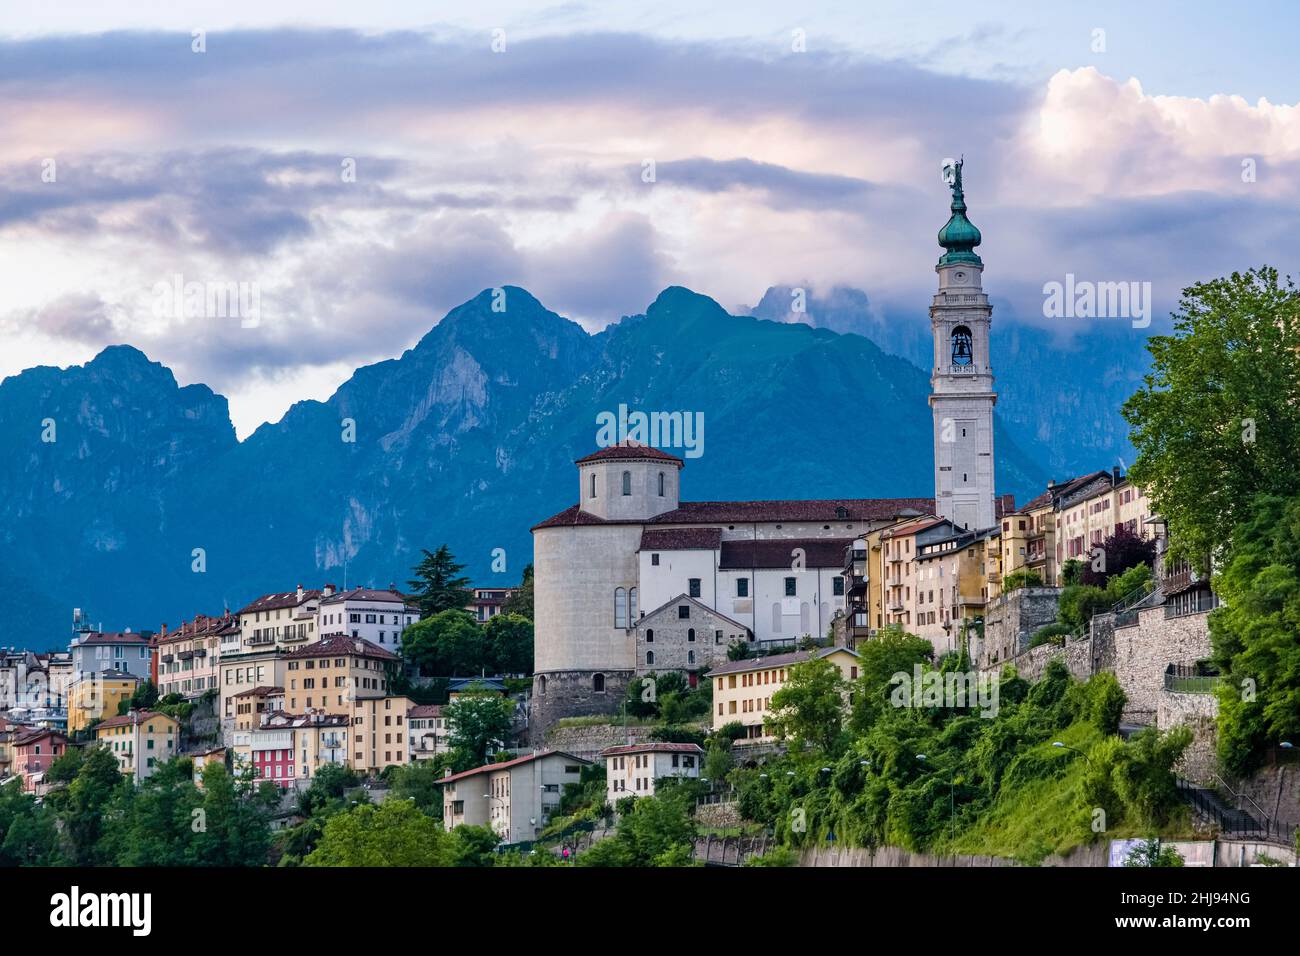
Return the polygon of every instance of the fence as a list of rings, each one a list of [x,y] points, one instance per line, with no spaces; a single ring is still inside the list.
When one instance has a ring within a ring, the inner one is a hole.
[[[1181,778],[1176,781],[1179,794],[1195,811],[1218,827],[1223,834],[1241,837],[1246,837],[1291,847],[1295,846],[1297,826],[1268,818],[1252,800],[1254,814],[1242,808],[1241,804],[1250,799],[1237,794],[1218,777],[1221,789],[1227,790],[1236,806],[1229,804],[1214,790],[1196,785]]]
[[[1203,694],[1213,693],[1221,679],[1221,675],[1205,673],[1198,665],[1171,664],[1167,666],[1164,676],[1164,686],[1167,691],[1180,693]]]

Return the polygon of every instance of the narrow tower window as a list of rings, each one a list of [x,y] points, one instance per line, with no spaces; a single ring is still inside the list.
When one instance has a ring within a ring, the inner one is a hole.
[[[590,476],[590,484],[589,497],[594,498],[596,497],[596,475],[593,471]]]
[[[665,496],[665,476],[663,472],[658,472],[658,496],[663,497]]]
[[[631,475],[630,471],[624,471],[622,474],[622,494],[625,496],[630,496],[632,492],[631,489]]]
[[[952,366],[968,366],[972,364],[972,338],[970,329],[962,324],[954,329],[952,335]]]

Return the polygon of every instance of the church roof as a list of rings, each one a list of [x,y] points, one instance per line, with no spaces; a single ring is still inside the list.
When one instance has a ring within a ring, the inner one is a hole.
[[[574,463],[581,464],[603,460],[656,460],[674,463],[681,467],[684,463],[682,459],[652,446],[629,443],[622,443],[601,449],[596,452],[579,459]]]
[[[689,527],[666,529],[648,529],[642,532],[640,551],[711,550],[718,550],[721,540],[722,528],[703,528]]]
[[[623,524],[654,525],[742,524],[756,522],[783,522],[883,521],[928,514],[934,508],[934,498],[840,499],[745,501],[681,502],[678,508],[645,520],[604,519],[583,510],[580,505],[575,505],[533,526],[532,530],[552,527]]]

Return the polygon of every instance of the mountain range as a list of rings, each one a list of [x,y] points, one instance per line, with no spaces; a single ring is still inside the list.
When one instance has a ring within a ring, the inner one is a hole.
[[[684,500],[922,496],[933,490],[927,335],[923,322],[881,319],[858,290],[835,289],[791,322],[789,289],[772,288],[749,315],[732,315],[711,299],[677,286],[664,290],[644,314],[625,317],[594,334],[546,308],[524,289],[506,286],[503,312],[489,289],[453,310],[402,356],[360,368],[326,401],[297,402],[281,420],[237,441],[226,399],[202,384],[180,387],[171,371],[129,345],[109,346],[84,366],[31,368],[0,383],[0,436],[9,452],[0,461],[0,583],[6,596],[1,643],[42,649],[66,644],[73,606],[110,629],[156,629],[160,623],[241,606],[261,593],[326,583],[402,587],[420,550],[447,542],[479,586],[515,584],[531,558],[529,526],[573,504],[578,493],[574,460],[594,450],[597,415],[619,409],[702,412],[706,425],[702,457],[687,459],[682,479]],[[1145,352],[1104,330],[1067,353],[1043,329],[995,322],[993,348],[999,395],[994,439],[999,490],[1023,500],[1042,491],[1047,481],[1108,466],[1128,452],[1118,408],[1145,370]],[[493,571],[493,552],[505,551],[505,571]]]

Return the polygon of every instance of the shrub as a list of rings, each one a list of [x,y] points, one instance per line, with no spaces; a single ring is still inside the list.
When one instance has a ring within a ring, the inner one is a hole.
[[[1033,648],[1049,642],[1060,645],[1064,643],[1064,637],[1073,632],[1073,628],[1068,625],[1060,623],[1053,623],[1040,628],[1034,632],[1030,640],[1029,647]]]
[[[1008,592],[1027,587],[1041,587],[1043,583],[1041,576],[1035,571],[1028,569],[1019,569],[1008,574],[1003,578],[1002,591]]]

